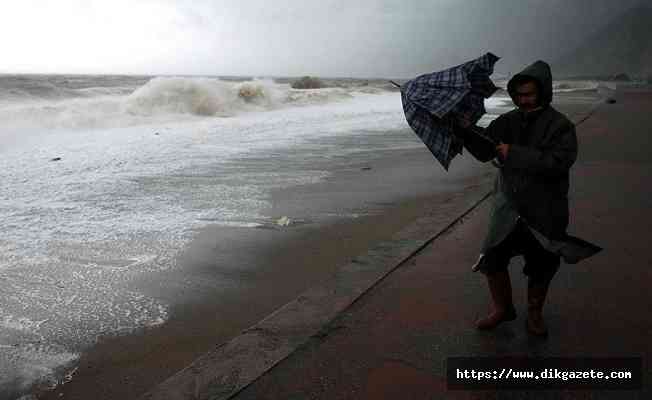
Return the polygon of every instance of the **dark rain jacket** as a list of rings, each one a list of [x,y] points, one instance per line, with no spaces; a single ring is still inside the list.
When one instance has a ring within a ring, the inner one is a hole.
[[[508,84],[508,93],[514,98],[515,83],[522,77],[532,77],[538,82],[542,109],[528,114],[516,109],[499,116],[482,133],[494,141],[510,144],[510,148],[496,178],[493,194],[493,205],[488,233],[483,246],[482,253],[501,242],[514,228],[519,217],[529,226],[549,240],[560,240],[565,237],[569,219],[568,193],[569,189],[569,170],[577,158],[577,141],[574,124],[566,117],[549,105],[552,100],[552,78],[550,68],[544,61],[537,61],[512,78]],[[475,134],[464,131],[464,145],[473,156],[483,162],[491,161],[496,155],[495,145]]]

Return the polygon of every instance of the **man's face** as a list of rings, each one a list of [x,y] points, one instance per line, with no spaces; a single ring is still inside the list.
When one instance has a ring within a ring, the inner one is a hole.
[[[514,96],[514,101],[515,105],[524,111],[532,111],[538,107],[538,99],[539,95],[538,91],[538,87],[535,82],[530,81],[516,86]]]

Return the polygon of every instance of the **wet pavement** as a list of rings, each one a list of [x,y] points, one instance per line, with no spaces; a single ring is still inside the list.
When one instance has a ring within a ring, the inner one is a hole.
[[[454,208],[440,212],[461,216],[448,228],[438,215],[426,215],[392,244],[381,245],[361,259],[353,260],[339,283],[310,291],[232,341],[215,350],[144,397],[154,399],[208,398],[261,399],[386,399],[583,398],[592,399],[649,398],[652,323],[651,305],[652,261],[649,236],[652,229],[652,154],[649,148],[649,135],[652,130],[652,90],[624,89],[615,96],[616,104],[602,104],[577,128],[580,145],[579,159],[571,171],[571,222],[568,232],[604,247],[601,253],[576,265],[563,264],[552,283],[544,312],[550,334],[547,339],[532,337],[525,332],[526,302],[526,280],[521,272],[522,258],[513,259],[510,269],[518,318],[486,333],[473,329],[474,320],[488,312],[490,300],[484,276],[470,271],[486,232],[490,203],[484,199],[488,185],[469,187],[466,201],[452,202]],[[574,357],[642,357],[643,366],[643,389],[634,391],[565,390],[447,390],[446,358],[459,356]],[[424,232],[441,233],[424,241]],[[371,266],[386,265],[378,270]]]

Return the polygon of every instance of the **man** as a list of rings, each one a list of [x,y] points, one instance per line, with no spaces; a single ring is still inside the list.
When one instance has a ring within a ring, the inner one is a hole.
[[[513,320],[517,317],[513,304],[510,278],[507,268],[511,258],[523,254],[525,261],[524,273],[528,276],[528,302],[527,331],[538,336],[547,336],[547,330],[541,313],[550,282],[560,265],[560,256],[544,246],[541,242],[563,240],[569,220],[568,209],[569,170],[577,158],[577,142],[574,125],[566,117],[550,106],[552,99],[552,78],[549,65],[538,60],[508,81],[508,92],[517,108],[498,117],[482,132],[490,141],[477,134],[478,128],[460,130],[466,149],[482,163],[497,158],[500,162],[500,171],[497,176],[493,195],[494,201],[488,232],[476,268],[486,275],[493,303],[493,312],[476,322],[477,329],[491,329],[503,322]]]

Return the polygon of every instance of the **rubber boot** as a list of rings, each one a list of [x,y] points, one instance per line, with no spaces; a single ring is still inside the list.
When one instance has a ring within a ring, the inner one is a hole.
[[[489,330],[494,328],[501,323],[505,321],[511,321],[516,319],[516,313],[512,299],[512,291],[510,279],[508,271],[501,271],[487,276],[488,284],[493,302],[494,311],[486,317],[476,321],[476,328],[480,330]]]
[[[549,281],[544,283],[528,283],[528,314],[526,324],[527,331],[534,336],[547,337],[548,331],[542,315],[542,311],[549,285]]]

